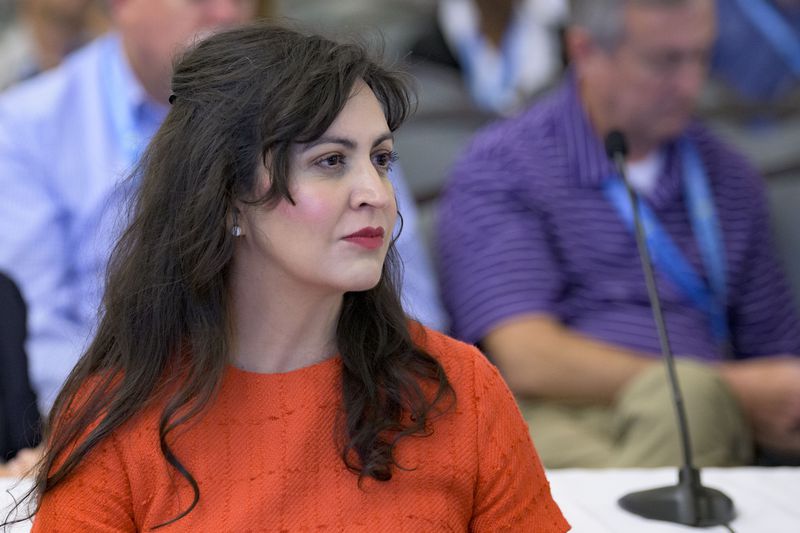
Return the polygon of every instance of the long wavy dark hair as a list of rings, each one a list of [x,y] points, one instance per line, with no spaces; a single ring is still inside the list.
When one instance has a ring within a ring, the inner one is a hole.
[[[228,273],[235,243],[229,229],[234,202],[254,199],[259,165],[268,165],[271,187],[258,201],[270,205],[290,198],[290,146],[319,138],[339,114],[358,79],[366,82],[381,103],[390,129],[394,131],[411,111],[412,96],[402,76],[381,66],[358,44],[343,44],[270,24],[260,23],[217,34],[194,47],[177,63],[172,82],[172,109],[143,156],[136,174],[142,179],[131,214],[131,223],[115,248],[109,265],[103,311],[96,337],[67,380],[54,405],[45,454],[34,489],[39,498],[67,478],[92,449],[153,401],[164,402],[158,429],[163,456],[194,489],[194,501],[168,524],[190,513],[201,497],[197,482],[170,448],[169,433],[202,411],[214,397],[229,362],[230,331]],[[368,291],[346,293],[337,327],[337,346],[343,362],[341,386],[344,412],[340,425],[342,461],[361,478],[389,481],[397,465],[393,450],[402,437],[429,434],[431,419],[449,405],[454,393],[440,363],[414,343],[398,297],[395,248],[391,245],[379,284]]]

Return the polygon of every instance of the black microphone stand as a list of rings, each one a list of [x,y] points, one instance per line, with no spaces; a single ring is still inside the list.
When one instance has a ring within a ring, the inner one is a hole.
[[[638,201],[625,173],[624,163],[627,152],[627,145],[623,134],[613,130],[605,139],[606,150],[623,180],[632,206],[636,241],[642,263],[648,293],[658,333],[662,355],[667,369],[681,441],[683,464],[680,468],[677,485],[663,487],[631,493],[620,498],[618,502],[623,509],[646,518],[671,522],[697,527],[726,525],[733,519],[735,514],[732,500],[722,492],[702,485],[699,468],[694,467],[689,433],[684,404],[675,369],[674,359],[667,334],[648,249],[641,222]]]

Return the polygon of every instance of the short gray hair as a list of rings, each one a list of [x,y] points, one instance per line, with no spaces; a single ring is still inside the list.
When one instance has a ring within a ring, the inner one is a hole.
[[[599,45],[607,49],[612,49],[618,44],[623,35],[624,25],[623,10],[628,5],[676,6],[687,3],[692,0],[570,0],[570,25],[584,28]]]

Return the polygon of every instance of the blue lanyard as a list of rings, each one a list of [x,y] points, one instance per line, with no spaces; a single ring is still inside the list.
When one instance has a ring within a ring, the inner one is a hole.
[[[683,169],[684,194],[686,198],[693,231],[701,252],[703,263],[709,278],[709,284],[703,280],[660,223],[649,205],[637,196],[648,247],[655,266],[682,291],[695,308],[708,315],[713,336],[720,346],[726,348],[730,337],[726,313],[727,301],[725,254],[720,228],[706,172],[696,148],[687,140],[682,140],[679,147]],[[604,193],[633,233],[633,210],[623,181],[615,174],[604,182]]]
[[[790,67],[796,77],[800,77],[800,37],[778,10],[766,0],[736,0],[740,10],[746,15],[756,28]]]

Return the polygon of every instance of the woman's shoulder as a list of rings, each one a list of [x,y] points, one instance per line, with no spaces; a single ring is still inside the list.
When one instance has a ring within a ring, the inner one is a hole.
[[[422,325],[417,322],[411,322],[409,328],[415,345],[437,358],[443,364],[451,364],[454,362],[468,362],[477,357],[482,355],[476,346],[461,341],[447,335],[439,331]]]
[[[504,382],[497,369],[475,345],[469,344],[449,336],[441,332],[423,326],[414,322],[410,329],[416,345],[438,360],[443,367],[451,384],[457,389],[462,388],[474,388],[488,382],[495,382],[505,388]]]
[[[99,429],[103,436],[99,448],[107,451],[115,448],[139,448],[146,443],[155,450],[159,448],[158,438],[148,438],[152,433],[157,436],[161,413],[169,398],[170,383],[159,382],[146,400],[142,401],[139,405],[130,409],[130,414],[120,421],[113,421],[108,417],[109,403],[119,388],[126,387],[123,372],[100,371],[92,374],[82,381],[73,394],[62,399],[57,404],[58,408],[52,423],[64,429],[87,420],[79,435],[74,436],[72,446],[76,446],[86,439],[91,439],[94,432]],[[153,431],[141,431],[146,428]]]

